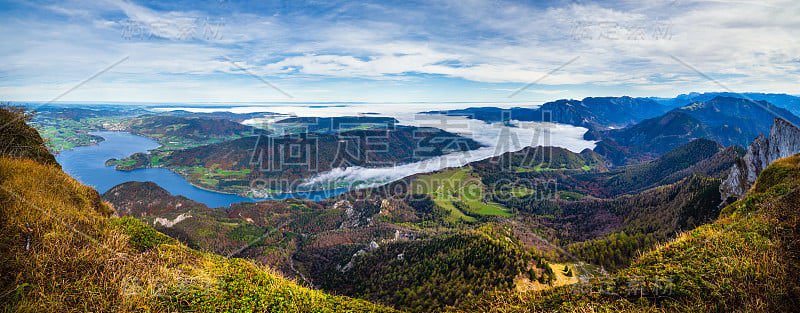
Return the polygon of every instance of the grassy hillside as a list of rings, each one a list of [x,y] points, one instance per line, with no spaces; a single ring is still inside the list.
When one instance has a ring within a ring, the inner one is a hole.
[[[82,185],[56,168],[31,161],[0,158],[0,226],[4,235],[0,245],[2,270],[0,296],[5,310],[26,312],[47,311],[152,311],[157,312],[180,311],[293,312],[298,310],[337,312],[341,310],[389,311],[367,302],[332,296],[300,287],[265,268],[240,259],[229,259],[192,250],[132,218],[110,218],[112,210],[103,203],[95,190]]]
[[[0,103],[0,155],[15,158],[24,158],[31,159],[58,167],[60,167],[53,156],[48,152],[45,141],[35,129],[30,127],[26,123],[31,122],[34,116],[33,112],[24,107],[14,105],[7,102],[5,103]]]
[[[724,208],[717,221],[684,233],[679,237],[648,252],[636,259],[630,267],[614,275],[601,277],[579,285],[559,287],[543,292],[515,293],[500,293],[476,298],[470,302],[454,308],[455,311],[524,312],[727,312],[794,312],[800,303],[800,285],[797,278],[800,273],[800,228],[800,154],[775,162],[762,172],[756,185],[747,197]]]
[[[241,259],[231,259],[190,249],[135,219],[111,217],[114,209],[102,201],[96,190],[81,184],[66,174],[56,164],[48,164],[51,158],[41,158],[44,146],[41,140],[24,136],[29,144],[30,153],[5,149],[0,153],[0,252],[0,310],[10,312],[168,312],[181,311],[204,312],[285,312],[310,311],[318,312],[367,311],[383,312],[392,310],[363,301],[331,295],[300,287],[291,281],[282,278],[269,269]],[[25,118],[24,112],[2,109],[4,122]],[[37,133],[23,123],[16,125],[18,130]]]
[[[120,216],[134,217],[192,248],[227,256],[245,257],[263,264],[292,277],[299,276],[296,269],[292,264],[291,258],[306,241],[306,236],[337,229],[346,221],[345,209],[326,208],[312,201],[297,198],[236,203],[229,207],[211,208],[181,196],[174,196],[159,186],[151,182],[127,182],[114,187],[102,195],[103,199],[108,201],[116,207]]]

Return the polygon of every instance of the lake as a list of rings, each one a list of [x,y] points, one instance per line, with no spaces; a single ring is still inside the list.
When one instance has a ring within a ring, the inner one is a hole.
[[[195,187],[178,174],[164,168],[147,168],[130,171],[117,171],[114,166],[104,166],[105,161],[112,158],[121,159],[136,153],[147,151],[161,146],[154,140],[124,132],[103,131],[90,133],[102,137],[104,141],[96,145],[78,147],[71,150],[62,152],[55,159],[60,163],[64,171],[82,183],[93,187],[102,193],[119,184],[130,181],[150,181],[154,182],[174,195],[181,195],[198,202],[204,203],[210,207],[226,207],[233,203],[258,201],[263,199],[256,199],[205,190]],[[270,199],[280,199],[296,197],[314,200],[319,200],[339,194],[347,190],[341,189],[334,190],[280,194]]]

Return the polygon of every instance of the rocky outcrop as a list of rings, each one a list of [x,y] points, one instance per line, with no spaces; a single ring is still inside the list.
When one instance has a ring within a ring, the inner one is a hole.
[[[344,221],[341,223],[340,228],[350,228],[359,226],[361,214],[355,210],[353,206],[350,201],[346,200],[340,200],[334,204],[333,209],[337,210],[344,209]]]
[[[179,214],[175,219],[171,220],[170,220],[166,218],[159,217],[154,220],[153,224],[156,225],[160,224],[161,225],[165,227],[171,228],[172,227],[176,224],[188,218],[192,217],[193,216],[189,213],[190,214],[184,213]]]
[[[358,250],[351,258],[349,262],[343,267],[342,266],[337,264],[336,269],[342,272],[346,272],[354,266],[355,259],[359,256],[367,253],[372,252],[380,248],[380,246],[374,241],[372,241],[363,249]]]
[[[774,122],[767,138],[762,133],[752,142],[746,154],[743,158],[733,165],[727,177],[722,183],[720,187],[723,203],[726,203],[729,198],[733,197],[740,199],[745,195],[754,184],[760,172],[770,165],[775,160],[800,153],[800,129],[794,125],[781,118],[775,118]]]

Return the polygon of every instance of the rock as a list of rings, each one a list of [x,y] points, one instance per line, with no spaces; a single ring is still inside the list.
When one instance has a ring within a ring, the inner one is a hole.
[[[397,259],[398,261],[402,261],[404,258],[404,253],[401,253],[397,255]]]
[[[174,220],[169,220],[165,218],[156,218],[154,221],[154,225],[160,224],[166,227],[170,228],[174,226],[176,224],[188,218],[192,217],[192,215],[191,214],[181,213],[181,214],[177,216]]]
[[[340,200],[334,204],[333,209],[340,209],[345,208],[344,216],[344,220],[340,226],[340,228],[346,228],[359,226],[360,213],[355,210],[352,205],[348,200]]]
[[[369,251],[373,251],[378,249],[379,247],[379,246],[375,241],[371,241],[368,247]]]
[[[756,181],[760,172],[769,166],[775,160],[800,153],[800,129],[780,117],[775,119],[767,138],[762,133],[752,142],[745,156],[732,166],[727,177],[720,186],[723,204],[731,197],[735,197],[739,199],[743,198]]]

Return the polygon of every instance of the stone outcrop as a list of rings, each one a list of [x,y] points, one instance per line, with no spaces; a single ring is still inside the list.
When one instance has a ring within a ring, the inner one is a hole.
[[[361,214],[355,210],[351,202],[347,200],[340,200],[335,203],[333,207],[336,210],[343,209],[345,210],[344,215],[344,220],[340,226],[340,228],[350,228],[359,226],[359,222]]]
[[[355,254],[353,254],[349,262],[343,267],[337,264],[336,268],[341,272],[345,272],[351,269],[354,265],[355,259],[359,256],[367,253],[372,252],[380,248],[379,244],[374,241],[372,241],[363,249],[358,250]]]
[[[775,118],[774,122],[767,138],[762,133],[752,142],[746,154],[743,158],[733,165],[727,177],[722,183],[720,187],[723,202],[732,197],[740,199],[745,195],[754,184],[760,172],[766,168],[775,160],[800,153],[800,129],[794,125],[781,118]]]
[[[165,227],[171,228],[172,227],[176,224],[188,218],[192,217],[192,215],[191,214],[181,213],[181,214],[177,216],[174,220],[171,220],[164,218],[159,217],[154,220],[153,224],[155,225],[160,224],[164,226]]]

